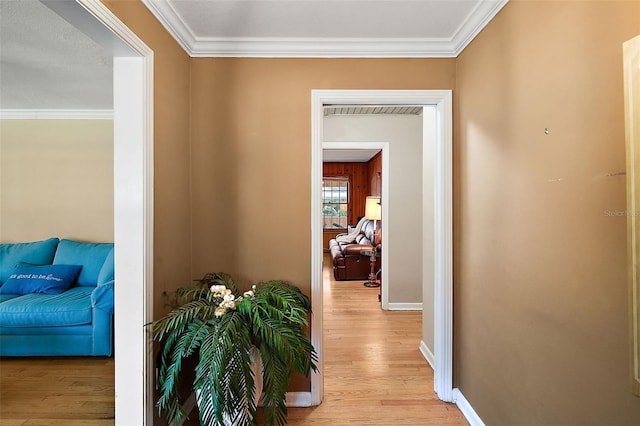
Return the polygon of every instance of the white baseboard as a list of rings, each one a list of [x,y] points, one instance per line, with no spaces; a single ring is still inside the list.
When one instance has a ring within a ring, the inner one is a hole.
[[[423,356],[432,368],[433,369],[435,370],[435,357],[424,341],[421,341],[420,344],[419,349]]]
[[[485,424],[478,415],[473,408],[469,402],[458,388],[453,388],[453,400],[456,404],[464,416],[471,426],[485,426]]]
[[[312,402],[311,392],[286,392],[286,403],[287,407],[309,407],[313,405]]]
[[[422,311],[423,309],[423,304],[421,303],[388,303],[388,310],[395,311]]]

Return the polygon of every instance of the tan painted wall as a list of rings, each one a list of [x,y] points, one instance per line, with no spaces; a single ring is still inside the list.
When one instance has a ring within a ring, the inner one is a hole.
[[[455,196],[454,381],[487,425],[640,425],[640,399],[631,395],[628,368],[628,332],[626,262],[626,218],[608,212],[625,209],[625,163],[622,67],[622,42],[640,33],[640,2],[529,2],[511,1],[457,59],[455,110]]]
[[[418,60],[316,59],[233,59],[197,58],[192,63],[192,103],[191,107],[193,218],[193,271],[195,275],[211,270],[225,269],[244,282],[276,278],[285,279],[301,287],[305,293],[310,294],[310,216],[310,131],[311,119],[310,102],[312,89],[449,89],[454,85],[454,59]]]
[[[113,122],[109,120],[1,120],[0,125],[0,242],[20,242],[40,240],[52,237],[68,238],[86,241],[113,242]]]
[[[190,269],[191,253],[190,157],[189,134],[190,58],[140,1],[101,0],[105,5],[154,51],[154,223],[154,285],[155,293],[154,316],[158,317],[166,311],[165,300],[161,293],[178,287],[191,284],[191,273]]]
[[[388,281],[382,284],[388,287],[389,303],[422,303],[422,138],[423,116],[332,116],[324,117],[323,142],[389,142],[389,200],[382,200],[388,203],[389,218],[383,218],[383,224],[386,228],[388,255]]]
[[[195,276],[207,271],[225,270],[237,278],[241,286],[267,279],[284,279],[300,287],[306,294],[310,294],[311,221],[310,204],[311,154],[311,89],[451,89],[454,84],[454,61],[450,59],[422,60],[282,59],[234,59],[198,58],[192,61],[191,123],[192,139],[193,245],[193,272]],[[296,391],[309,389],[308,381],[296,378],[289,390]]]

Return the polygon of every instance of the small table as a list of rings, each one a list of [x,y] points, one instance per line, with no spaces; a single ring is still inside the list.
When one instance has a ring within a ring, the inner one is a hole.
[[[362,249],[361,254],[370,258],[370,263],[371,267],[368,279],[363,285],[370,288],[380,287],[381,283],[377,279],[377,275],[380,271],[375,272],[376,262],[376,258],[379,257],[381,250],[380,245],[375,248],[363,250]]]

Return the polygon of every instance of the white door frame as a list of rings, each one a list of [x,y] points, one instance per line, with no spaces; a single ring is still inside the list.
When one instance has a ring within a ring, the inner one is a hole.
[[[389,155],[389,142],[322,142],[322,149],[326,149],[337,150],[342,149],[355,150],[359,149],[376,150],[381,150],[382,154],[382,180],[381,185],[382,213],[382,217],[388,224],[389,216],[389,203],[384,201],[390,199],[389,188],[389,166],[390,162]],[[388,259],[387,239],[386,234],[388,228],[383,226],[381,231],[382,249],[382,257],[381,261],[382,273],[382,283],[388,283],[389,270]],[[383,310],[389,310],[388,293],[388,286],[383,285],[381,291],[381,306]]]
[[[153,319],[153,140],[153,52],[105,6],[98,0],[44,0],[42,2],[114,55],[114,232],[115,254],[115,348],[115,424],[132,425],[151,425],[153,421],[153,372],[152,339],[149,331],[144,325]]]
[[[323,305],[322,282],[322,242],[321,191],[322,171],[323,105],[422,105],[436,107],[436,147],[426,147],[422,149],[434,149],[434,223],[423,223],[423,227],[434,226],[434,323],[434,388],[440,400],[453,402],[452,375],[452,320],[453,314],[452,283],[452,90],[312,90],[311,97],[311,294],[313,315],[312,319],[311,340],[319,355],[318,373],[311,376],[311,388],[310,403],[316,405],[321,403],[323,396]]]

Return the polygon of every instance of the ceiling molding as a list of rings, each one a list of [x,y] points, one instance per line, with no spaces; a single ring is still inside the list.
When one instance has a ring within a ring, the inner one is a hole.
[[[454,46],[454,57],[457,57],[467,46],[497,14],[510,0],[500,0],[496,2],[481,1],[467,17],[458,29],[452,39],[452,43]]]
[[[188,54],[192,57],[240,57],[291,58],[445,58],[456,57],[495,16],[509,0],[490,1],[482,0],[467,16],[451,38],[323,38],[269,37],[218,37],[214,38],[196,37],[169,1],[141,0],[145,5]]]
[[[454,57],[453,44],[447,40],[407,39],[396,40],[384,39],[339,39],[317,38],[219,38],[197,40],[189,54],[193,57],[250,57],[301,58],[405,58]]]
[[[467,17],[458,30],[453,38],[453,43],[455,46],[455,58],[459,55],[487,25],[510,0],[500,0],[496,2],[481,1]]]
[[[144,5],[149,9],[156,18],[173,37],[184,50],[192,57],[192,46],[196,43],[196,38],[187,25],[178,14],[171,4],[167,1],[147,0],[141,0]]]
[[[113,120],[113,110],[84,110],[62,109],[48,109],[44,110],[22,109],[0,109],[0,119],[14,119],[31,120],[44,119],[93,120]]]

